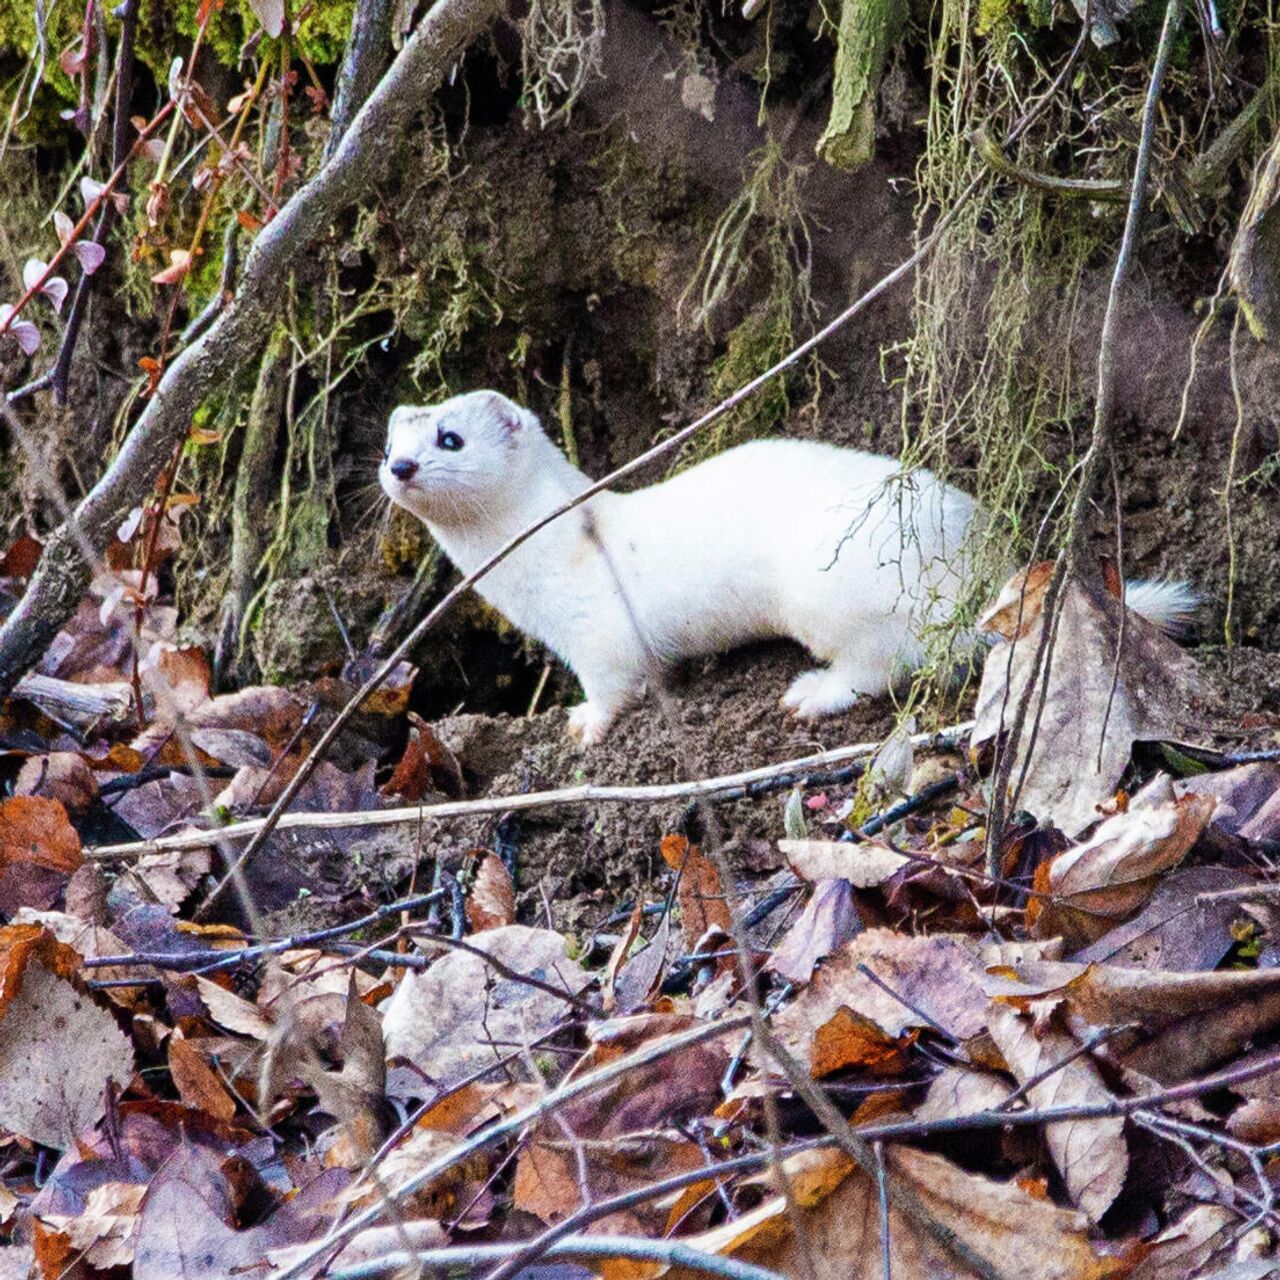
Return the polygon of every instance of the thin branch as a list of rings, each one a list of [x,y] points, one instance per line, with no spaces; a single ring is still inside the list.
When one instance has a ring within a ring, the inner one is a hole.
[[[742,1015],[699,1026],[646,1045],[592,1072],[566,1082],[534,1102],[462,1142],[449,1151],[427,1162],[394,1191],[398,1199],[410,1196],[429,1185],[458,1164],[537,1123],[571,1101],[586,1096],[614,1083],[637,1069],[659,1061],[683,1049],[746,1026],[749,1017]],[[316,1242],[283,1271],[274,1280],[296,1280],[313,1273],[314,1264],[337,1251],[362,1230],[375,1224],[383,1215],[384,1205],[378,1203],[360,1212]]]
[[[301,812],[283,816],[276,825],[280,830],[302,828],[329,830],[382,826],[591,803],[657,803],[701,797],[717,798],[781,776],[802,776],[806,770],[844,761],[869,759],[881,747],[879,742],[865,742],[737,773],[681,783],[642,785],[609,785],[589,784],[543,791],[359,812]],[[224,841],[254,836],[263,830],[270,818],[242,820],[211,831],[193,830],[147,840],[85,848],[84,857],[96,860],[136,857],[155,852],[206,847],[213,836]],[[933,733],[916,734],[911,741],[916,750],[949,750],[959,744],[972,728],[972,722],[964,722]]]
[[[1008,785],[1032,698],[1039,687],[1042,707],[1049,683],[1048,667],[1060,617],[1062,593],[1067,580],[1077,574],[1085,537],[1085,512],[1110,453],[1115,385],[1115,346],[1120,320],[1120,299],[1126,283],[1141,223],[1162,88],[1175,36],[1180,26],[1183,0],[1169,0],[1144,105],[1140,138],[1130,187],[1126,221],[1110,285],[1099,342],[1094,420],[1090,445],[1079,465],[1079,476],[1068,521],[1066,543],[1059,554],[1044,598],[1040,639],[1028,679],[1020,695],[1013,722],[997,757],[988,825],[987,859],[989,872],[998,876],[1002,834],[1009,802]],[[1039,719],[1037,712],[1033,741],[1026,754],[1028,764]]]
[[[778,1272],[723,1255],[709,1254],[677,1240],[648,1240],[633,1236],[565,1237],[547,1247],[544,1255],[557,1258],[631,1259],[661,1263],[667,1267],[686,1269],[731,1280],[786,1280]],[[395,1253],[331,1273],[330,1280],[372,1280],[412,1273],[415,1266],[445,1269],[464,1269],[511,1258],[523,1247],[518,1244],[489,1244]]]

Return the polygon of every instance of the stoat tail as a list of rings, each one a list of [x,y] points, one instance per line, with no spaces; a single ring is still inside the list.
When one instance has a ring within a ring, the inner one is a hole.
[[[1185,636],[1190,630],[1202,598],[1187,582],[1161,579],[1135,579],[1126,582],[1124,597],[1125,604],[1162,631],[1173,637]]]

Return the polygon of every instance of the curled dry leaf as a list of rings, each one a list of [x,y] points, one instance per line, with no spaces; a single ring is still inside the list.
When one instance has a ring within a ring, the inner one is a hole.
[[[1097,806],[1112,796],[1128,764],[1134,741],[1183,740],[1200,732],[1207,698],[1194,663],[1175,643],[1109,593],[1091,590],[1073,579],[1063,590],[1058,630],[1038,727],[1028,762],[1029,730],[1019,742],[1012,776],[1028,775],[1018,803],[1042,820],[1048,820],[1073,836],[1097,820]],[[1000,738],[1032,675],[1044,620],[1042,614],[1018,637],[997,643],[986,657],[971,740],[973,750]],[[1118,666],[1115,659],[1124,617],[1124,651]],[[1038,680],[1031,706],[1038,707],[1044,686]]]
[[[692,950],[708,928],[717,927],[727,932],[731,929],[731,917],[719,875],[711,862],[683,836],[669,834],[660,841],[662,855],[668,866],[681,874],[677,894],[681,912],[681,928],[687,948]]]
[[[1029,1101],[1036,1107],[1106,1103],[1113,1099],[1089,1057],[1079,1056],[1067,1061],[1080,1047],[1074,1037],[1050,1023],[1035,1026],[1008,1006],[992,1005],[987,1028],[1016,1079],[1022,1084],[1045,1073],[1048,1077],[1028,1090]],[[1128,1168],[1129,1159],[1122,1117],[1070,1120],[1046,1126],[1046,1142],[1073,1202],[1096,1223],[1120,1194]]]
[[[1071,946],[1095,941],[1117,921],[1137,911],[1150,896],[1162,873],[1180,864],[1211,820],[1217,801],[1212,795],[1174,794],[1171,778],[1160,774],[1132,798],[1127,810],[1104,821],[1087,841],[1058,855],[1048,867],[1048,891],[1053,894],[1034,923],[1038,936],[1064,935]]]
[[[486,853],[480,862],[472,888],[466,903],[467,919],[473,933],[513,924],[515,920],[515,889],[509,872],[501,859],[491,853]]]

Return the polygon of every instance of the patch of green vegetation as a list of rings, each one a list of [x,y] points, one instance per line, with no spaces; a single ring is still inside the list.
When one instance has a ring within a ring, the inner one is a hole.
[[[724,336],[725,351],[712,368],[712,394],[719,400],[779,361],[795,344],[795,322],[812,314],[809,241],[800,189],[800,174],[784,160],[778,143],[771,141],[752,157],[752,166],[741,192],[719,217],[703,250],[699,263],[679,302],[686,323],[713,331],[722,314],[746,299],[749,310]],[[710,456],[737,442],[764,433],[789,413],[796,371],[776,377],[768,387],[721,420],[679,454],[676,467]],[[817,367],[809,364],[810,383],[816,387]]]

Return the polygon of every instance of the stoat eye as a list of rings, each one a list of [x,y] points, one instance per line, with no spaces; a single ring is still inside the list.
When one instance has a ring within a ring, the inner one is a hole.
[[[457,451],[463,448],[464,441],[457,433],[440,429],[437,435],[436,447],[449,451]]]

